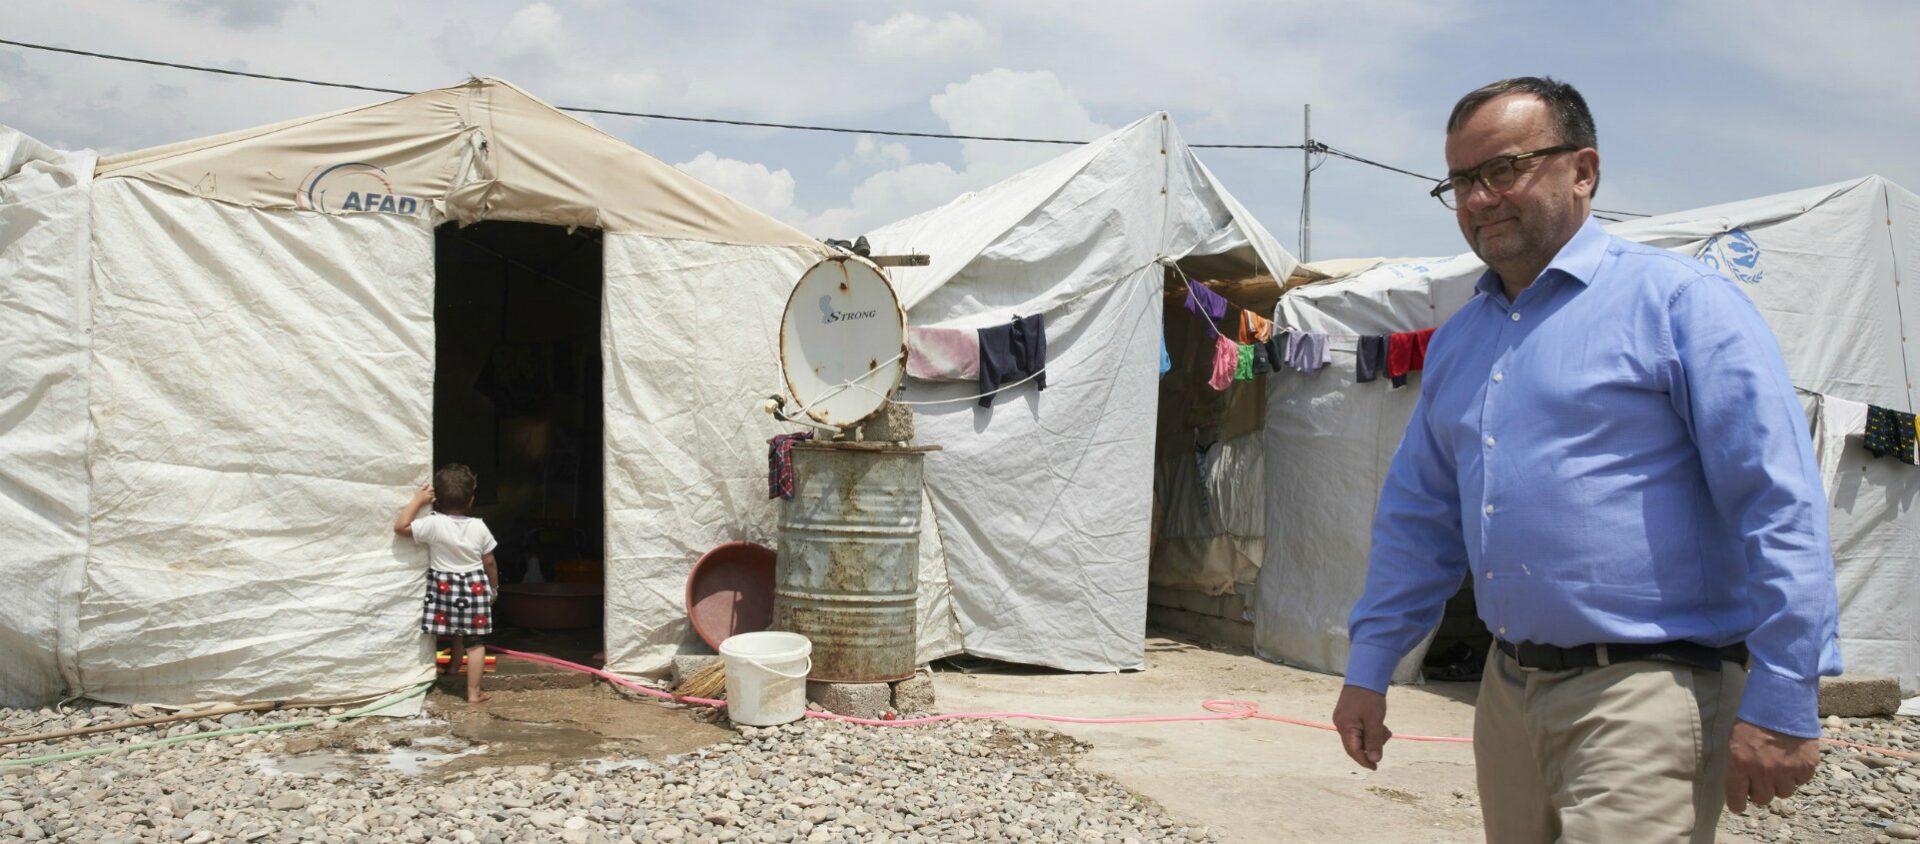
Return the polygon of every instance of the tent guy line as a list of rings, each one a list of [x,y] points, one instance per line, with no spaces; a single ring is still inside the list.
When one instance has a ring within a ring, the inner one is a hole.
[[[1065,145],[1084,145],[1090,141],[1077,140],[975,135],[778,123],[640,112],[592,107],[557,105],[560,110],[580,113],[698,123],[804,131],[934,139]],[[380,87],[276,75],[126,56],[4,39],[0,39],[0,45],[101,59],[238,77],[407,96],[419,92]],[[1306,144],[1209,143],[1188,144],[1189,148],[1268,150],[1301,150],[1310,147],[1315,151],[1432,182],[1437,179],[1365,158],[1318,142]],[[1601,213],[1643,217],[1648,215],[1617,211],[1602,211]]]

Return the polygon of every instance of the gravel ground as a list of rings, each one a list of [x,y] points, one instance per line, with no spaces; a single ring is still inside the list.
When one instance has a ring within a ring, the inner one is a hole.
[[[1889,842],[1920,839],[1920,762],[1828,745],[1816,778],[1792,798],[1774,802],[1769,808],[1750,808],[1745,816],[1723,816],[1721,827],[1762,841]],[[1920,751],[1920,717],[1862,719],[1826,719],[1827,737],[1912,753]]]
[[[618,752],[608,759],[443,772],[399,769],[379,761],[396,746],[410,754],[407,724],[417,733],[431,720],[370,719],[350,725],[224,737],[43,766],[0,768],[0,841],[328,841],[588,842],[867,841],[1216,841],[1211,830],[1179,821],[1106,778],[1079,770],[1074,762],[1086,747],[1062,735],[983,722],[875,729],[814,720],[769,729],[741,728],[732,740],[657,762]],[[317,710],[290,710],[65,739],[61,742],[0,748],[0,760],[315,716]],[[66,710],[0,710],[0,736],[127,720],[153,712],[97,704]],[[313,752],[318,736],[359,761],[347,766],[318,766],[304,773],[295,752]]]

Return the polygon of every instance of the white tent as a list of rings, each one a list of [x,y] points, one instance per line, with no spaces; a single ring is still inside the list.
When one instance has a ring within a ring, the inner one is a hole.
[[[937,538],[922,543],[923,575],[944,571],[951,580],[951,615],[922,615],[922,657],[958,650],[991,658],[1079,671],[1110,671],[1143,667],[1163,281],[1166,265],[1176,262],[1196,273],[1287,276],[1295,262],[1198,161],[1165,114],[1156,114],[995,185],[868,235],[876,253],[930,255],[930,266],[890,272],[914,325],[972,329],[1006,322],[1014,316],[1044,314],[1048,349],[1045,391],[1027,385],[1000,395],[990,409],[965,399],[977,393],[977,384],[910,380],[903,398],[916,405],[918,439],[944,448],[927,459],[926,482]]]
[[[1372,514],[1385,471],[1412,411],[1416,389],[1390,390],[1384,381],[1358,385],[1352,381],[1354,336],[1436,327],[1466,303],[1484,266],[1470,254],[1442,260],[1387,262],[1348,277],[1294,289],[1280,299],[1275,321],[1286,326],[1335,335],[1335,366],[1317,379],[1278,376],[1271,381],[1267,421],[1268,539],[1254,616],[1258,652],[1269,658],[1338,674],[1345,669],[1348,613],[1363,589]],[[1610,232],[1700,258],[1724,273],[1752,298],[1779,338],[1794,384],[1806,392],[1810,420],[1820,429],[1823,395],[1911,412],[1916,409],[1913,372],[1920,371],[1920,347],[1909,341],[1908,309],[1920,316],[1920,197],[1880,177],[1871,178],[1618,224]],[[1895,676],[1909,693],[1920,683],[1920,469],[1867,456],[1857,438],[1836,430],[1822,444],[1822,462],[1835,470],[1828,480],[1831,530],[1839,588],[1841,645],[1848,672]],[[1401,682],[1416,677],[1424,648],[1404,660],[1395,676]]]
[[[428,477],[435,387],[435,227],[442,222],[517,221],[601,229],[604,280],[601,322],[605,437],[606,650],[611,669],[632,673],[659,671],[687,637],[681,598],[688,566],[703,551],[727,539],[770,541],[774,518],[765,491],[764,439],[780,429],[753,405],[779,383],[777,326],[791,283],[826,251],[806,237],[499,80],[478,80],[385,103],[99,160],[56,152],[0,129],[0,545],[0,705],[40,704],[64,692],[120,702],[339,696],[395,688],[430,676],[417,616],[425,556],[384,528],[409,489]]]

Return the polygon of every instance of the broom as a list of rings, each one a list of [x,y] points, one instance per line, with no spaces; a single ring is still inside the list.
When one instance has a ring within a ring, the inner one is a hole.
[[[674,691],[676,699],[694,698],[713,699],[726,699],[726,674],[724,660],[717,659],[685,678]]]

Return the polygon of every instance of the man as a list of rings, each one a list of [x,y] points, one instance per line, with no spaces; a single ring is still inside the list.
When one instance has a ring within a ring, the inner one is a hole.
[[[1366,592],[1351,615],[1349,672],[1333,717],[1350,757],[1373,770],[1387,741],[1385,689],[1396,664],[1436,625],[1446,600],[1470,572],[1480,614],[1498,641],[1486,664],[1476,712],[1474,754],[1489,842],[1712,841],[1721,803],[1735,811],[1787,795],[1810,779],[1818,759],[1817,680],[1838,671],[1836,604],[1822,490],[1804,416],[1768,326],[1740,291],[1697,261],[1609,236],[1589,216],[1600,172],[1594,125],[1582,96],[1566,84],[1529,76],[1495,83],[1466,95],[1449,118],[1445,152],[1450,175],[1434,189],[1486,265],[1476,296],[1433,336],[1416,407],[1377,506]]]

